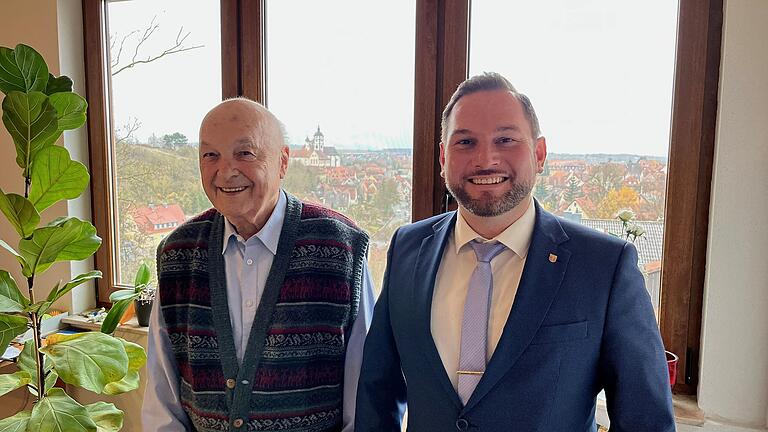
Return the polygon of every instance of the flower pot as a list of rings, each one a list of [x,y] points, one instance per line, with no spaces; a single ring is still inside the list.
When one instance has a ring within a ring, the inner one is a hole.
[[[139,326],[145,327],[149,326],[149,322],[152,305],[152,300],[145,301],[143,300],[134,300],[134,304],[136,312],[136,315]]]
[[[675,354],[669,351],[665,351],[669,375],[669,381],[671,386],[673,387],[676,381],[677,372],[677,368],[679,357]]]

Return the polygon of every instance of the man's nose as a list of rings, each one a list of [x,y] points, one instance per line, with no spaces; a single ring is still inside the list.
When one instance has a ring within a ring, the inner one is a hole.
[[[219,168],[219,174],[226,178],[236,177],[236,176],[240,175],[240,172],[236,165],[235,161],[229,160],[223,160]]]
[[[499,154],[494,144],[489,142],[490,143],[481,143],[476,146],[475,159],[475,163],[479,168],[483,168],[495,166],[499,164]]]

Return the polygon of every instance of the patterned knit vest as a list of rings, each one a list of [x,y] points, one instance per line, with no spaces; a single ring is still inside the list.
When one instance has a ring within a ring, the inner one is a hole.
[[[340,431],[342,424],[342,397],[346,343],[358,309],[368,237],[347,218],[330,210],[300,201],[288,194],[285,218],[277,250],[251,330],[242,365],[238,365],[226,297],[224,257],[221,252],[224,218],[212,209],[192,219],[175,230],[158,248],[158,268],[161,309],[178,367],[182,405],[197,431]]]

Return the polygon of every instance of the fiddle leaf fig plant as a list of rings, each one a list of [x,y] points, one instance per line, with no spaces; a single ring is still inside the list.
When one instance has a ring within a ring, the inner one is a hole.
[[[48,296],[41,296],[35,278],[56,263],[89,258],[100,247],[101,240],[92,224],[74,217],[62,217],[41,225],[41,213],[58,202],[79,197],[88,185],[89,175],[85,165],[72,160],[67,150],[55,144],[63,132],[81,127],[86,121],[87,102],[72,90],[72,80],[65,76],[53,77],[41,55],[31,47],[21,44],[14,48],[0,47],[0,90],[4,95],[2,102],[2,121],[14,143],[17,163],[20,168],[24,194],[7,193],[0,188],[0,210],[18,234],[17,247],[0,238],[0,246],[13,256],[27,282],[24,293],[10,272],[0,269],[0,349],[4,349],[14,338],[31,328],[33,337],[25,342],[17,363],[18,372],[0,375],[0,396],[24,387],[35,397],[32,411],[23,411],[0,421],[0,431],[118,431],[123,425],[123,412],[110,403],[100,402],[83,406],[57,385],[61,381],[100,394],[117,394],[137,389],[139,384],[138,371],[147,361],[143,347],[113,336],[108,332],[89,332],[70,335],[55,334],[45,338],[41,333],[41,320],[55,302],[77,286],[102,276],[99,270],[87,272],[49,288]]]

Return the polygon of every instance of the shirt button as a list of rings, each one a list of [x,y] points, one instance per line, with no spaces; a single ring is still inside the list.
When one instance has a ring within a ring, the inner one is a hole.
[[[226,382],[226,386],[230,389],[234,389],[236,384],[235,380],[233,379],[227,379]]]
[[[253,260],[249,258],[249,259],[246,260],[246,262],[248,265],[252,265],[253,264]]]
[[[467,420],[462,418],[459,418],[456,422],[455,424],[457,428],[457,430],[462,431],[466,431],[468,428],[469,424]]]
[[[243,426],[244,421],[240,418],[238,418],[233,421],[233,425],[235,428],[239,428]]]
[[[253,305],[253,301],[249,300],[248,299],[245,303],[247,307],[252,307]]]

